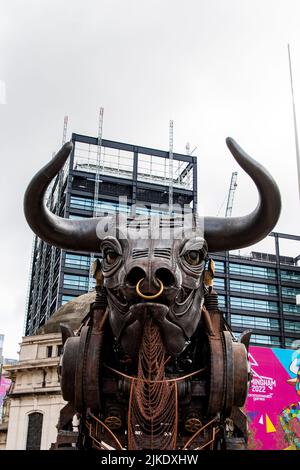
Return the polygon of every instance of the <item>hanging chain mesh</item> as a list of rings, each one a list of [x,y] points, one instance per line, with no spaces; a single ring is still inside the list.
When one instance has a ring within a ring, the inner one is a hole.
[[[177,386],[176,382],[171,382],[165,379],[165,351],[158,328],[149,318],[145,326],[143,339],[139,355],[138,370],[137,380],[132,381],[130,393],[128,416],[128,449],[132,450],[145,449],[158,449],[162,450],[167,449],[171,450],[176,448],[176,441],[178,418],[177,393]]]
[[[165,365],[168,360],[161,338],[158,326],[153,323],[152,319],[148,319],[145,325],[142,343],[139,352],[137,377],[128,376],[121,372],[105,365],[107,369],[130,380],[131,384],[128,411],[127,445],[124,439],[119,440],[112,430],[103,422],[89,411],[88,415],[89,419],[85,424],[92,442],[92,446],[98,450],[113,449],[119,449],[138,450],[145,449],[172,450],[176,449],[178,428],[178,406],[177,383],[192,376],[197,375],[206,369],[200,369],[184,376],[173,378],[165,378]],[[216,416],[198,430],[184,443],[180,443],[180,448],[198,450],[213,449],[220,429],[217,422]]]

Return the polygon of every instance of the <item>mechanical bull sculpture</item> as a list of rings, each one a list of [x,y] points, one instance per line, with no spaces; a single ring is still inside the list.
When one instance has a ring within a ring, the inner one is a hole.
[[[259,200],[256,209],[246,216],[229,218],[205,217],[203,221],[193,215],[188,222],[181,215],[131,218],[123,222],[120,214],[108,219],[94,218],[83,220],[70,220],[59,217],[48,210],[44,200],[47,187],[64,164],[72,148],[72,143],[65,144],[55,157],[33,178],[26,191],[24,203],[25,216],[32,230],[46,242],[66,250],[101,254],[101,261],[95,262],[96,298],[76,335],[67,327],[62,325],[64,348],[60,369],[62,393],[68,405],[61,411],[57,447],[67,445],[73,416],[76,412],[80,422],[76,447],[104,449],[225,449],[246,447],[247,427],[246,418],[240,409],[245,402],[251,373],[247,357],[249,333],[242,335],[239,343],[235,339],[218,306],[217,294],[213,289],[214,264],[207,253],[242,248],[257,242],[269,234],[279,218],[281,203],[279,190],[271,175],[237,145],[233,139],[227,138],[227,145],[238,163],[253,180],[258,190]]]

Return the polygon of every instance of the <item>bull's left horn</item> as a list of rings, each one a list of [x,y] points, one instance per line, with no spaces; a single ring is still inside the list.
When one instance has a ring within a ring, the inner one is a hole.
[[[24,198],[24,211],[27,222],[36,235],[48,243],[63,249],[90,253],[99,251],[99,245],[100,241],[96,233],[96,229],[100,218],[90,218],[79,220],[71,220],[60,217],[50,212],[46,206],[45,199],[45,195],[47,188],[52,180],[63,166],[73,148],[73,143],[67,142],[50,162],[45,165],[33,178],[27,187]]]

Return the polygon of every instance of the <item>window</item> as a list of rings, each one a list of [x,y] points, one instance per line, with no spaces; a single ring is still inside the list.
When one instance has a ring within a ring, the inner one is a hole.
[[[277,302],[261,300],[253,299],[240,298],[236,297],[231,297],[230,300],[231,307],[234,309],[239,309],[252,311],[273,312],[278,312],[278,304]]]
[[[224,308],[225,310],[226,306],[226,303],[225,296],[219,295],[218,296],[218,300],[219,306],[220,308]]]
[[[144,216],[143,215],[149,216],[152,214],[156,214],[165,215],[169,209],[168,208],[168,207],[161,206],[156,209],[154,204],[152,208],[148,208],[144,206],[137,204],[136,207],[136,215]]]
[[[245,265],[234,263],[230,263],[229,268],[231,274],[235,274],[247,276],[264,278],[269,279],[275,279],[276,277],[276,272],[274,268],[260,267],[259,266]]]
[[[28,421],[27,439],[26,444],[26,450],[40,450],[42,430],[43,420],[43,414],[38,412],[34,412],[28,415]]]
[[[280,346],[280,339],[278,336],[274,336],[262,335],[254,334],[252,335],[251,336],[251,343],[254,344],[263,344],[275,346]]]
[[[231,317],[231,326],[238,326],[248,328],[265,329],[270,330],[274,330],[279,331],[279,322],[277,319],[262,317],[248,316],[232,314]]]
[[[285,345],[286,347],[290,347],[294,349],[299,349],[300,347],[300,339],[293,338],[287,337],[285,339]]]
[[[218,291],[218,289],[225,290],[225,283],[224,279],[220,278],[214,278],[214,286]]]
[[[283,313],[289,315],[300,315],[300,305],[293,304],[283,303]]]
[[[300,273],[299,271],[281,270],[281,280],[284,281],[289,281],[300,282]]]
[[[63,345],[57,345],[57,356],[61,356],[63,349]]]
[[[299,332],[300,334],[300,322],[292,321],[288,320],[284,320],[284,327],[286,331],[288,331],[297,333]]]
[[[263,294],[276,296],[278,293],[277,286],[270,284],[255,283],[246,281],[236,280],[230,280],[230,289],[232,290],[248,292],[255,294]]]
[[[81,269],[89,269],[90,265],[90,258],[89,256],[73,254],[74,253],[66,253],[65,264],[66,267],[71,267]]]
[[[70,201],[70,207],[84,210],[93,211],[93,200],[90,198],[85,198],[81,197],[71,196]]]
[[[52,356],[52,346],[47,346],[47,358],[51,358]]]
[[[76,298],[76,296],[67,295],[63,295],[62,298],[62,305],[63,305],[72,300]]]
[[[65,288],[86,291],[88,288],[89,284],[89,280],[87,276],[83,276],[67,274],[64,274],[64,281],[63,285]]]
[[[298,288],[282,286],[282,296],[287,297],[291,297],[296,298],[296,295],[299,294],[300,294],[300,289]]]
[[[224,267],[224,262],[220,261],[214,261],[215,265],[215,266],[216,273],[224,273],[225,268]]]
[[[109,202],[101,200],[97,203],[95,204],[95,208],[100,214],[104,215],[109,214],[113,214],[117,212],[123,212],[130,213],[130,206],[123,204]],[[89,211],[93,211],[94,205],[94,200],[90,198],[86,198],[77,196],[71,196],[70,201],[70,208],[79,209]]]

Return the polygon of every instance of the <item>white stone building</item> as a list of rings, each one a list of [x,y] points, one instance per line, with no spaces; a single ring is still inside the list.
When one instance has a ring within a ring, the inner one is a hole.
[[[6,366],[5,371],[11,378],[13,382],[9,397],[9,417],[6,442],[6,450],[13,450],[38,449],[45,450],[50,449],[51,443],[56,442],[57,426],[60,409],[67,403],[62,399],[58,373],[59,356],[61,351],[61,335],[57,333],[23,337],[21,345],[19,362],[14,365]]]
[[[76,298],[58,309],[55,313],[38,332],[38,335],[23,337],[20,346],[19,360],[16,364],[4,366],[7,375],[12,381],[6,405],[6,417],[0,430],[0,449],[13,450],[24,450],[28,449],[39,450],[48,450],[56,440],[57,434],[57,426],[60,411],[66,403],[62,398],[58,372],[58,368],[62,346],[62,340],[60,330],[60,323],[68,324],[74,331],[78,328],[82,319],[86,316],[95,297],[94,291]],[[6,435],[6,448],[5,445],[5,433]]]

